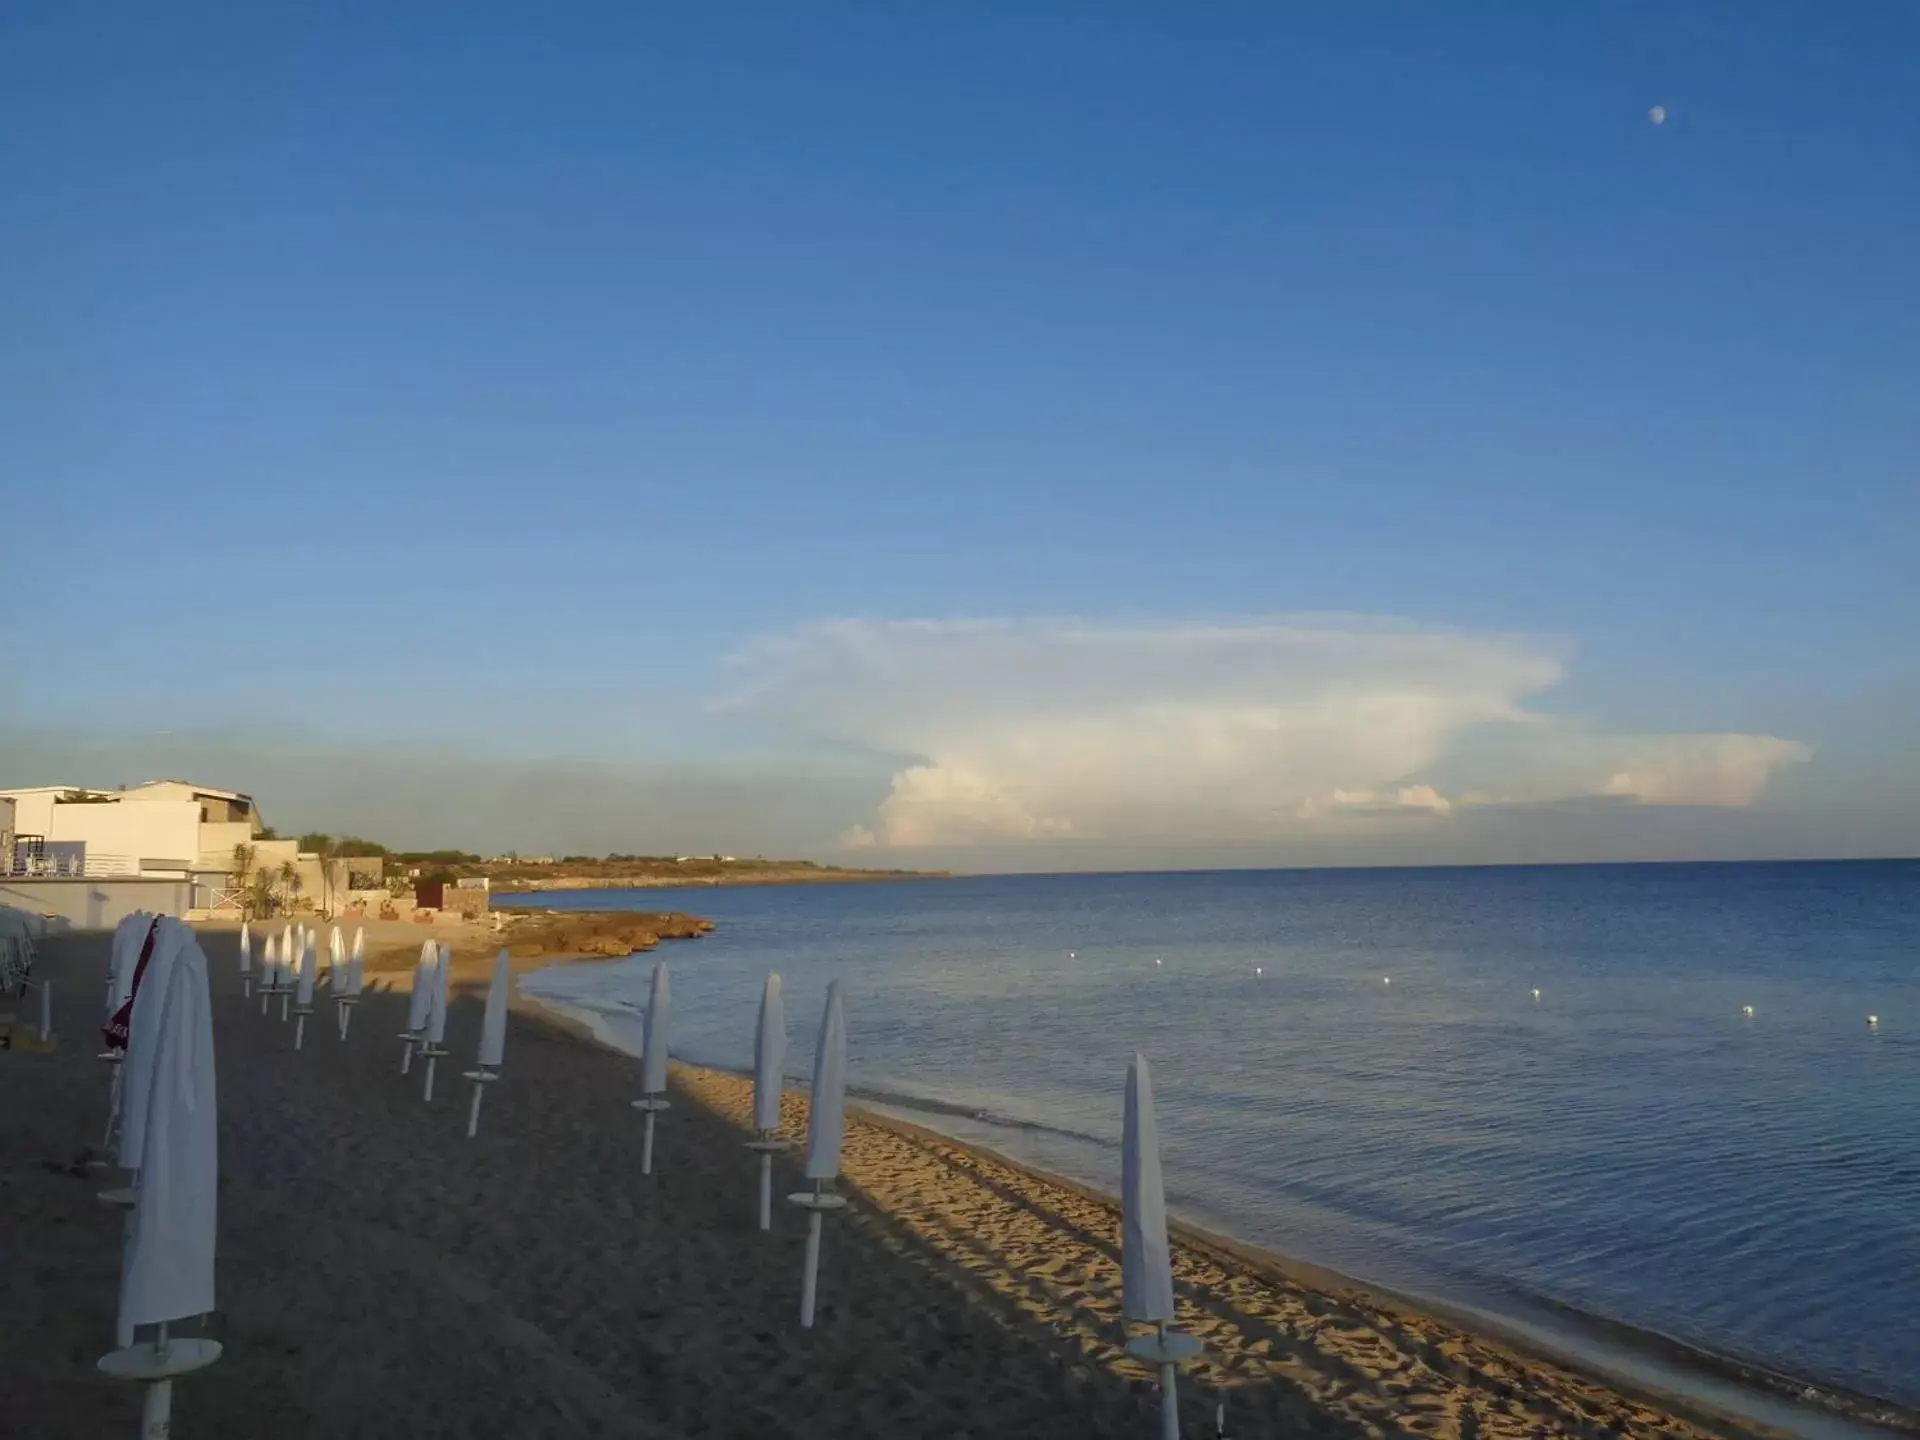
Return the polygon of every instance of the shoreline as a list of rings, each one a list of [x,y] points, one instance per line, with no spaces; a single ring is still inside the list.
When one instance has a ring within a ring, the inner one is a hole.
[[[1336,1303],[1360,1304],[1415,1324],[1442,1326],[1526,1364],[1553,1367],[1717,1434],[1837,1437],[1920,1433],[1920,1411],[1828,1384],[1810,1382],[1668,1336],[1571,1307],[1541,1295],[1525,1299],[1554,1320],[1535,1322],[1446,1298],[1398,1290],[1169,1215],[1168,1228],[1174,1250],[1300,1289]],[[912,1105],[876,1099],[849,1088],[848,1115],[924,1149],[946,1149],[990,1162],[1049,1189],[1076,1195],[1120,1221],[1118,1197],[1090,1183],[1019,1158],[977,1139],[960,1137],[878,1107],[913,1109]],[[542,999],[516,987],[514,998],[583,1042],[631,1059],[632,1054],[563,1002]],[[674,1059],[673,1074],[685,1085],[750,1083],[750,1072]],[[630,957],[584,956],[552,957],[552,967]],[[788,1101],[807,1092],[789,1080]]]

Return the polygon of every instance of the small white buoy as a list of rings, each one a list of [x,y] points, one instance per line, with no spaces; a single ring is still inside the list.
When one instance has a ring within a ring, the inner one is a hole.
[[[1155,962],[1156,966],[1160,966],[1164,963],[1160,957],[1156,957]]]
[[[1742,1007],[1742,1015],[1747,1018],[1752,1018],[1755,1012],[1753,1006],[1749,1004]]]
[[[1879,1018],[1876,1014],[1871,1014],[1866,1018],[1869,1028],[1877,1027]]]
[[[1077,952],[1069,952],[1069,958],[1072,959],[1077,958]]]
[[[1383,977],[1383,985],[1391,985],[1391,977]]]
[[[1255,973],[1257,977],[1263,975],[1263,967],[1257,966],[1255,968]]]
[[[1542,993],[1540,988],[1536,987],[1531,990],[1532,998],[1537,1001],[1541,999]]]

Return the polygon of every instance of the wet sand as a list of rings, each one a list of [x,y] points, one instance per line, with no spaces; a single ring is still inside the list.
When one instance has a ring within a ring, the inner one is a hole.
[[[855,1116],[848,1125],[843,1188],[852,1205],[828,1220],[816,1330],[796,1324],[804,1216],[778,1202],[771,1235],[753,1229],[755,1158],[741,1146],[749,1086],[735,1076],[681,1067],[656,1142],[656,1175],[638,1174],[637,1065],[531,1006],[515,1007],[503,1083],[490,1087],[479,1139],[464,1138],[468,1086],[458,1078],[479,1032],[479,994],[457,995],[434,1102],[398,1073],[403,996],[370,993],[341,1045],[328,1012],[310,1022],[307,1051],[292,1052],[292,1029],[240,1001],[231,931],[205,937],[213,967],[222,1128],[220,1308],[206,1328],[228,1347],[218,1365],[178,1387],[174,1432],[180,1436],[1151,1436],[1157,1401],[1151,1378],[1121,1355],[1117,1215],[1103,1198],[906,1126]],[[1211,1436],[1213,1405],[1225,1400],[1232,1436],[1468,1437],[1752,1435],[1753,1428],[1665,1408],[1367,1294],[1191,1239],[1175,1245],[1183,1323],[1210,1348],[1182,1385],[1184,1433]],[[92,1029],[105,962],[104,936],[49,940],[41,960],[61,1000],[54,1055],[1,1054],[0,1245],[0,1435],[83,1436],[133,1432],[138,1400],[92,1370],[111,1339],[121,1221],[93,1198],[101,1179],[47,1168],[98,1137],[108,1087]],[[800,1134],[805,1097],[789,1094],[784,1118]],[[790,1160],[775,1189],[800,1188]]]

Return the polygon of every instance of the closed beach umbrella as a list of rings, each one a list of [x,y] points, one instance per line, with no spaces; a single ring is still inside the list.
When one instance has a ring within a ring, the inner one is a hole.
[[[1123,1313],[1127,1319],[1154,1323],[1156,1333],[1128,1343],[1128,1353],[1158,1368],[1162,1391],[1162,1434],[1165,1440],[1179,1440],[1176,1376],[1178,1365],[1198,1354],[1201,1346],[1190,1337],[1167,1329],[1176,1315],[1157,1130],[1149,1065],[1138,1053],[1128,1070],[1124,1109],[1123,1154]]]
[[[314,932],[306,933],[304,950],[299,960],[294,1000],[297,1016],[294,1049],[299,1050],[303,1045],[305,1020],[312,1010],[318,967],[317,938]]]
[[[830,986],[818,1038],[813,1074],[804,1173],[808,1179],[824,1181],[838,1176],[845,1121],[845,1095],[846,1037],[841,985],[836,979]]]
[[[426,1018],[426,1032],[423,1050],[427,1063],[422,1100],[432,1101],[437,1058],[444,1053],[444,1040],[448,1006],[452,955],[450,945],[437,945],[435,963],[431,971],[429,1001]]]
[[[148,912],[136,911],[126,917],[116,928],[110,951],[110,971],[107,992],[107,1015],[111,1018],[132,995],[133,983],[139,955],[154,918]]]
[[[509,951],[505,946],[498,951],[486,1003],[477,1061],[480,1066],[496,1069],[503,1067],[508,1004],[512,985]]]
[[[422,1042],[432,1001],[439,956],[438,946],[430,940],[423,943],[420,955],[416,963],[410,995],[406,1031],[402,1038],[405,1043],[401,1075],[409,1073],[414,1048]]]
[[[262,1004],[261,1013],[265,1014],[269,999],[276,983],[279,952],[277,938],[269,933],[265,941],[262,958],[261,983]]]
[[[437,1048],[443,1046],[448,1007],[451,958],[451,947],[442,943],[437,948],[436,960],[432,974],[432,985],[426,1025],[428,1047]]]
[[[178,921],[166,916],[156,926],[154,947],[133,999],[127,1050],[122,1068],[122,1124],[119,1141],[118,1164],[131,1171],[141,1170],[146,1144],[150,1094],[161,1049],[162,1017],[172,970],[188,950],[198,948],[191,932]]]
[[[782,995],[782,982],[778,973],[769,973],[764,984],[756,1029],[754,1089],[754,1127],[767,1136],[778,1130],[781,1122],[781,1104],[784,1085],[784,1062],[787,1042]]]
[[[840,981],[830,985],[817,1043],[810,1100],[804,1173],[813,1183],[813,1190],[788,1197],[808,1210],[808,1230],[801,1302],[801,1325],[810,1329],[814,1322],[823,1212],[844,1206],[844,1198],[825,1189],[825,1182],[838,1175],[844,1127],[845,1052],[846,1036]]]
[[[771,1171],[773,1154],[789,1147],[776,1136],[780,1126],[787,1038],[783,1011],[781,977],[776,973],[768,973],[763,989],[756,1028],[753,1125],[759,1135],[747,1147],[759,1153],[758,1220],[761,1231],[771,1230]]]
[[[669,1032],[669,987],[667,965],[658,961],[653,970],[648,1011],[645,1024],[642,1081],[642,1098],[632,1103],[645,1112],[641,1168],[642,1174],[650,1174],[656,1114],[670,1106],[662,1096],[667,1087],[667,1071],[670,1047]]]
[[[484,1086],[497,1079],[504,1062],[507,1013],[512,983],[509,950],[502,946],[498,952],[487,998],[475,1071],[466,1074],[473,1084],[467,1135],[471,1138],[476,1134]]]
[[[210,1364],[221,1353],[217,1341],[167,1338],[166,1324],[214,1310],[217,1168],[217,1101],[207,967],[203,952],[186,928],[169,921],[171,929],[156,938],[156,953],[164,957],[142,982],[138,1032],[150,1064],[140,1087],[139,1117],[131,1123],[141,1161],[120,1279],[118,1326],[122,1347],[99,1363],[106,1374],[146,1383],[142,1435],[168,1434],[172,1377]],[[162,1327],[150,1344],[132,1345],[133,1331],[144,1324]]]
[[[652,976],[648,1011],[645,1026],[642,1089],[644,1093],[657,1094],[666,1091],[669,1050],[669,986],[668,969],[664,961],[655,965]]]
[[[343,1041],[347,1038],[353,1006],[357,1004],[363,988],[364,930],[358,929],[345,965],[343,978],[335,980],[339,1036]]]
[[[340,972],[343,966],[345,957],[345,946],[341,931],[337,925],[330,928],[329,941],[329,979],[331,984],[338,986],[340,982]]]

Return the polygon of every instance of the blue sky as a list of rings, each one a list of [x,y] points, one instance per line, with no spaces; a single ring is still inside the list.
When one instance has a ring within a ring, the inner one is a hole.
[[[336,828],[426,830],[447,795],[580,768],[601,777],[554,816],[504,798],[444,814],[467,843],[807,849],[865,844],[981,865],[1534,854],[1851,853],[1920,848],[1920,766],[1903,720],[1920,694],[1920,185],[1920,12],[1890,0],[1853,5],[833,6],[52,6],[0,19],[0,478],[9,587],[59,623],[4,626],[0,776],[105,783],[191,762],[260,789],[268,810]],[[347,773],[427,775],[402,809],[342,799]],[[1369,637],[1388,620],[1422,637],[1389,655]],[[1302,719],[1379,744],[1330,751]]]

